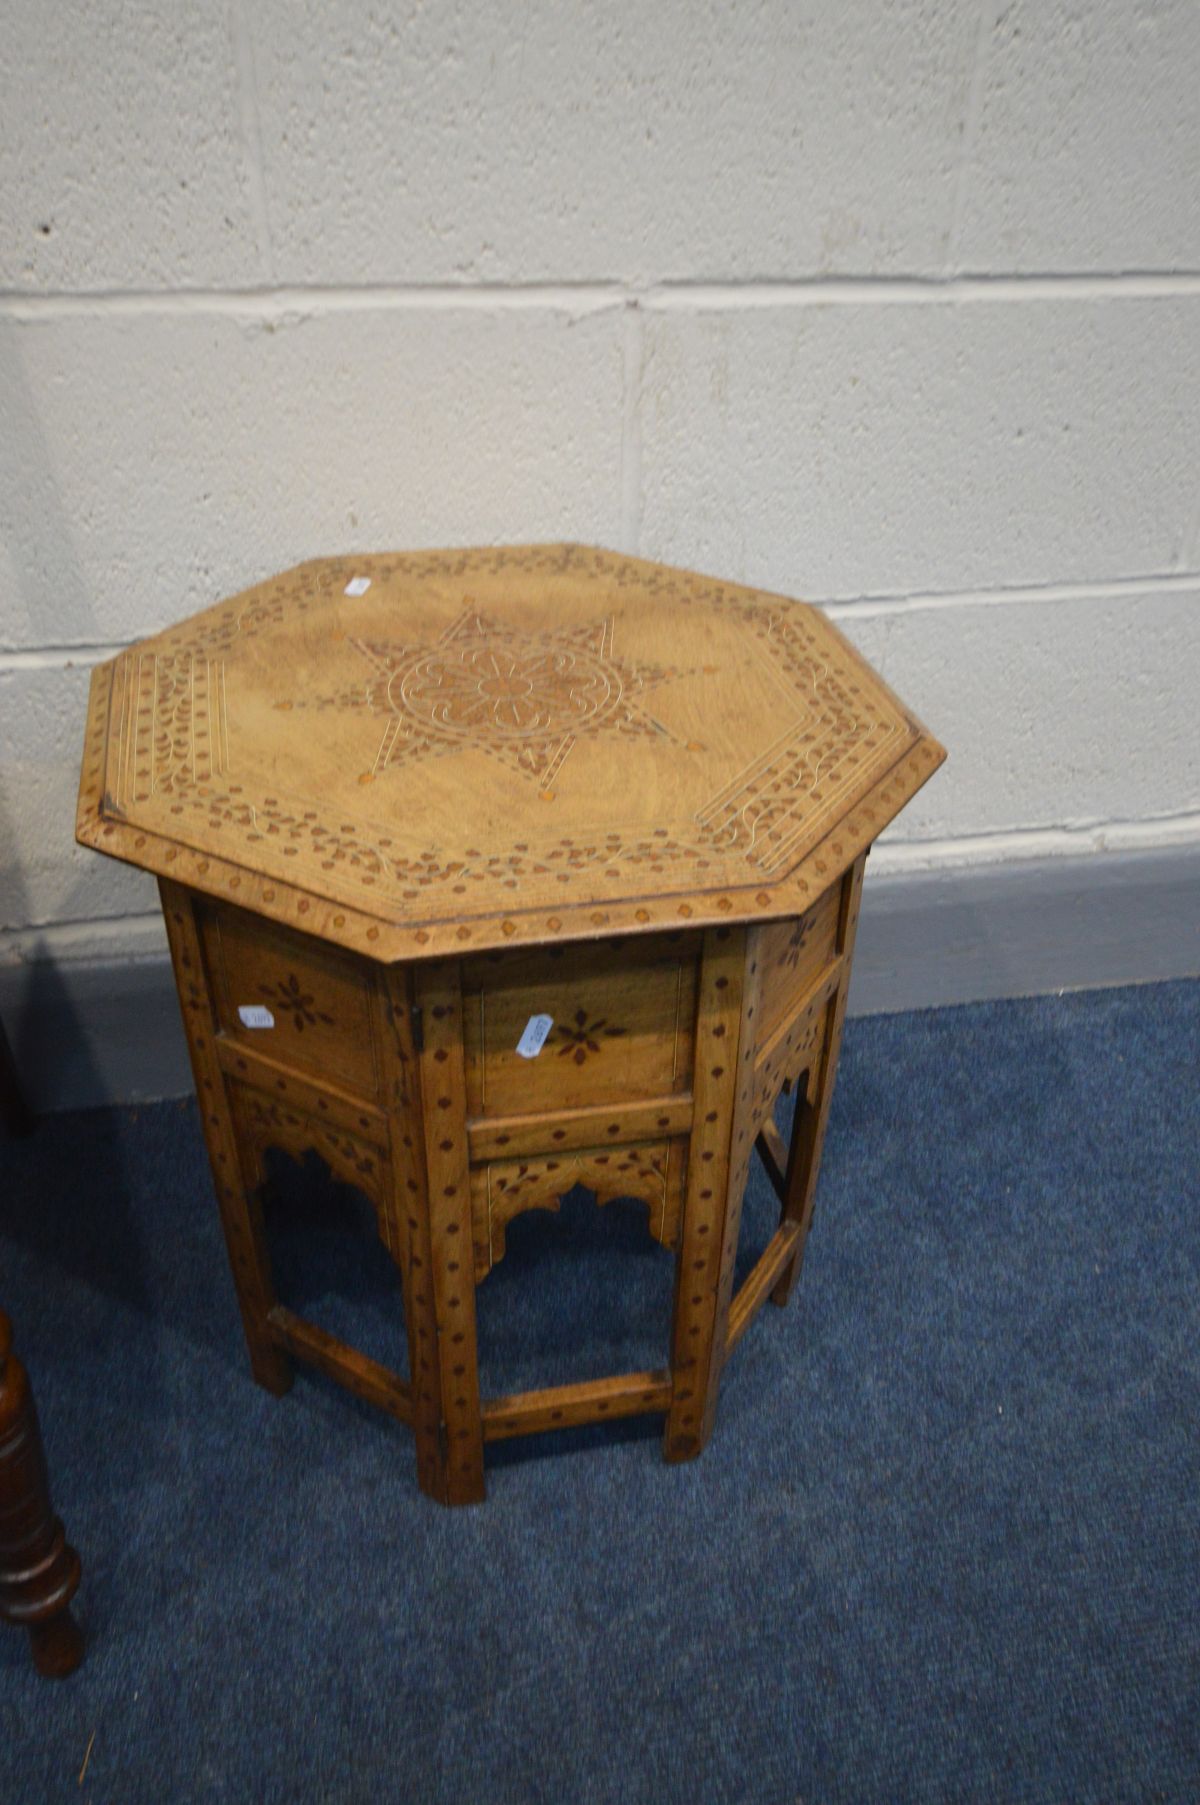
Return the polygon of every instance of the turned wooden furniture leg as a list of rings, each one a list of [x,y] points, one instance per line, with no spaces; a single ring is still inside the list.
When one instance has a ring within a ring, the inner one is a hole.
[[[83,1653],[82,1637],[68,1607],[81,1579],[78,1554],[66,1543],[62,1523],[53,1515],[43,1448],[33,1397],[25,1370],[12,1351],[9,1319],[0,1311],[0,1617],[29,1629],[35,1666],[46,1677],[63,1677],[77,1668]]]
[[[862,853],[842,879],[836,950],[843,960],[841,979],[828,1018],[822,1051],[819,1056],[815,1095],[798,1088],[784,1189],[781,1223],[795,1222],[800,1231],[795,1250],[769,1295],[776,1306],[786,1305],[798,1277],[813,1210],[822,1149],[837,1070],[867,853]]]
[[[440,964],[416,969],[414,995],[423,1043],[419,1055],[426,1191],[424,1208],[427,1222],[445,1445],[446,1502],[459,1505],[484,1499],[483,1436],[477,1356],[474,1268],[468,1154],[461,984],[457,966]]]
[[[190,894],[168,879],[160,879],[159,886],[206,1144],[253,1374],[257,1382],[276,1395],[286,1393],[292,1382],[292,1364],[272,1337],[268,1316],[275,1303],[256,1170],[247,1171],[242,1161],[223,1074],[216,1053],[214,1024],[204,976],[203,956]]]

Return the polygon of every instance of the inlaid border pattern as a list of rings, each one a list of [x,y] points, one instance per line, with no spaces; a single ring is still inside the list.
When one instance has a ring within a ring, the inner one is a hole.
[[[228,651],[239,634],[252,637],[282,619],[288,596],[282,592],[237,614],[222,612],[207,632],[195,632],[180,652],[153,661],[164,668],[154,710],[143,701],[148,654],[135,651],[119,660],[113,719],[124,741],[149,736],[160,758],[138,757],[139,785],[128,798],[136,804],[156,792],[176,797],[172,813],[200,812],[211,831],[233,829],[250,846],[278,842],[285,855],[313,861],[341,885],[384,890],[401,903],[417,901],[423,889],[457,883],[502,883],[517,892],[532,877],[587,875],[627,887],[632,869],[672,867],[675,883],[707,883],[736,853],[754,874],[777,875],[822,834],[864,764],[878,765],[910,731],[903,715],[873,704],[861,685],[840,683],[803,611],[726,594],[718,585],[715,595],[685,591],[690,600],[736,614],[757,636],[776,675],[786,673],[801,712],[771,749],[748,765],[696,814],[694,836],[609,830],[597,843],[575,834],[536,844],[524,840],[499,856],[472,847],[448,859],[432,848],[407,856],[369,824],[339,817],[336,826],[309,797],[249,793],[240,782],[219,787],[210,780],[227,766],[188,762],[188,728],[196,735],[186,689],[215,646]],[[410,722],[399,737],[390,719],[375,764],[359,780],[368,782],[407,748],[444,752],[448,735],[433,722],[419,735]],[[419,649],[362,643],[363,654],[384,678],[405,674]],[[529,772],[547,783],[569,751],[573,736],[558,735],[535,747]],[[561,635],[562,644],[595,640],[596,654],[612,660],[611,631],[605,623]],[[623,692],[614,717],[623,731],[654,730]],[[328,598],[328,585],[305,585],[290,599],[292,612],[301,614]],[[468,610],[441,637],[448,643],[483,627],[481,616]],[[645,675],[626,674],[628,684],[659,683],[670,673],[656,668]],[[226,720],[223,664],[218,665],[221,683],[219,721]],[[381,686],[368,683],[361,694],[367,704]],[[498,756],[505,748],[484,736],[483,745]],[[125,659],[137,662],[137,680],[125,674]]]
[[[105,758],[127,679],[116,674],[132,652],[94,672],[76,832],[81,841],[323,937],[385,959],[651,928],[797,913],[880,831],[945,758],[944,752],[847,645],[849,676],[835,711],[859,702],[856,666],[873,691],[894,702],[895,720],[884,743],[872,744],[869,725],[833,766],[819,765],[826,825],[798,834],[786,803],[781,760],[803,758],[802,734],[713,800],[691,846],[660,830],[627,843],[618,835],[565,837],[546,849],[522,843],[494,858],[468,847],[461,859],[403,859],[383,838],[373,839],[350,820],[324,827],[317,810],[285,797],[248,799],[237,782],[196,781],[190,791],[174,793],[170,806],[183,834],[189,809],[204,809],[228,845],[272,838],[296,849],[307,840],[318,848],[317,871],[291,880],[266,875],[130,823],[105,781]],[[253,636],[284,614],[321,604],[364,564],[376,575],[440,584],[462,583],[483,571],[595,572],[612,591],[633,590],[690,605],[740,610],[777,666],[813,671],[811,611],[779,598],[584,547],[566,546],[325,561],[299,567],[155,639],[156,658],[200,658],[215,667],[238,636]],[[520,899],[521,878],[532,872],[565,880],[586,870],[590,901],[529,908]],[[708,855],[714,834],[756,841],[763,861],[758,883],[748,863],[746,884],[730,884],[726,861]],[[212,775],[227,777],[227,743],[221,740]],[[821,632],[842,637],[825,621]]]
[[[209,783],[225,774],[230,760],[224,660],[189,653],[161,654],[136,650],[117,659],[114,668],[113,721],[115,741],[109,749],[110,794],[116,807],[125,810],[156,795],[186,795],[193,786]]]

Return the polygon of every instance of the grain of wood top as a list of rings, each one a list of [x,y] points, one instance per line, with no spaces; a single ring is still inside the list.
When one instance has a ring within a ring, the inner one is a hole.
[[[601,550],[564,545],[327,558],[299,565],[131,648],[93,673],[76,832],[83,843],[386,961],[801,912],[879,833],[945,757],[942,749],[820,612],[802,603]]]

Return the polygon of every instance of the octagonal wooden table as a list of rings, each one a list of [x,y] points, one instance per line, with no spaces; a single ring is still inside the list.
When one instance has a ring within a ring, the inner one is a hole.
[[[785,1301],[803,1254],[836,1065],[867,848],[942,760],[945,752],[818,611],[801,603],[607,552],[569,545],[321,559],[285,572],[128,650],[93,673],[77,824],[80,841],[157,873],[209,1154],[253,1372],[273,1392],[289,1387],[292,1356],[312,1362],[413,1428],[420,1487],[449,1504],[482,1499],[486,1440],[640,1413],[662,1414],[668,1460],[697,1455],[712,1431],[722,1366],[765,1298]],[[526,1209],[552,1208],[574,1186],[646,1203],[648,1233],[676,1255],[669,1366],[480,1402],[475,1291],[504,1252],[506,1224]],[[275,1298],[262,1211],[265,1152],[276,1145],[297,1156],[310,1149],[369,1198],[401,1277],[410,1364],[406,1380],[290,1311]],[[733,1283],[742,1193],[756,1147],[780,1197],[779,1229],[735,1296]],[[772,1107],[786,1085],[798,1093],[790,1147],[777,1134]]]

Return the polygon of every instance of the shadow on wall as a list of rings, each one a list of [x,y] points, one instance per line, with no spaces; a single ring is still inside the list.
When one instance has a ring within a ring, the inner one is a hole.
[[[64,956],[63,935],[29,924],[46,911],[33,868],[48,868],[65,919],[84,922],[91,912],[88,872],[73,864],[74,795],[63,801],[60,783],[38,784],[37,757],[74,769],[75,735],[69,745],[7,746],[0,764],[0,893],[3,926],[19,932],[20,952],[0,959],[0,1009],[30,1103],[39,1111],[185,1095],[192,1087],[166,946],[145,956],[107,954],[84,925],[68,930],[69,956]],[[37,810],[52,810],[54,819],[39,820]],[[28,719],[18,731],[29,734]]]
[[[0,540],[6,552],[0,575],[0,638],[34,648],[96,638],[96,626],[58,487],[40,413],[26,375],[20,335],[37,327],[0,320],[0,416],[6,425],[0,456]],[[101,1094],[88,1042],[61,975],[40,938],[27,947],[22,964],[0,967],[0,1009],[24,1094],[35,1110]],[[4,927],[22,927],[31,917],[30,901],[21,868],[9,789],[13,767],[0,766],[0,895],[4,900]]]
[[[121,1118],[97,1113],[87,1136],[87,1162],[80,1164],[79,1149],[43,1111],[46,1103],[66,1094],[99,1095],[104,1087],[92,1057],[89,1037],[59,969],[42,944],[35,942],[25,963],[0,970],[0,1011],[11,1048],[18,1082],[34,1117],[29,1139],[5,1145],[5,1183],[0,1214],[0,1270],[18,1290],[25,1255],[138,1308],[147,1307],[148,1292],[129,1200]],[[4,792],[0,786],[0,867],[7,897],[23,916],[27,912]],[[27,1159],[43,1175],[36,1187],[22,1184],[20,1166]],[[95,1196],[102,1187],[104,1210],[95,1209]]]
[[[187,1094],[192,1084],[165,950],[149,958],[109,957],[88,944],[84,927],[68,961],[56,958],[52,937],[28,933],[19,963],[0,964],[0,1006],[27,1096],[36,1110],[58,1109]],[[38,325],[0,320],[0,526],[0,642],[35,649],[95,644],[102,636],[59,487],[53,449],[29,372],[28,346],[35,344]],[[17,789],[41,763],[73,764],[82,744],[82,714],[66,746],[57,709],[49,707],[45,725],[35,699],[28,709],[16,709],[0,727],[0,928],[23,929],[37,912],[20,849],[30,830],[31,795]],[[60,820],[31,823],[38,837],[34,855],[53,865],[56,878],[73,853],[73,795]],[[84,921],[92,914],[89,876],[81,868],[58,905],[68,919]],[[53,683],[78,683],[63,667],[34,674],[52,703],[61,699]]]
[[[1183,845],[1146,851],[1130,850],[901,874],[867,872],[849,1004],[852,1016],[1169,979],[1200,973],[1200,940],[1195,903],[1200,876],[1200,846]]]
[[[22,354],[22,335],[38,332],[36,324],[0,320],[0,419],[5,423],[0,451],[0,544],[5,552],[0,571],[0,637],[18,639],[16,610],[20,608],[28,625],[21,641],[34,648],[95,643],[100,636],[89,589],[76,553],[68,512],[60,495],[52,452]]]

